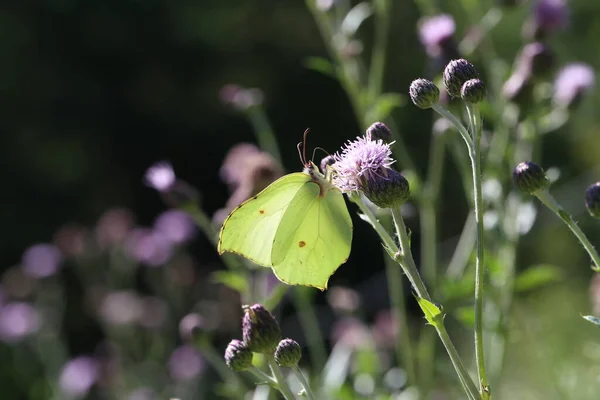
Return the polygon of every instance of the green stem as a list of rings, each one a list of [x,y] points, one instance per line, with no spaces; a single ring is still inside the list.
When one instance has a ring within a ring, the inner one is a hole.
[[[475,354],[481,393],[487,390],[488,384],[484,356],[483,329],[483,291],[484,269],[483,203],[482,196],[480,140],[481,132],[481,128],[478,105],[466,103],[469,116],[471,120],[471,124],[473,132],[473,145],[471,155],[473,178],[474,209],[476,225],[476,258],[475,281],[475,302],[474,306],[475,322],[475,330],[474,334],[475,346]]]
[[[273,374],[274,379],[277,381],[277,387],[278,389],[286,400],[295,400],[295,396],[294,396],[285,379],[280,369],[275,360],[273,355],[269,354],[264,356],[265,357]]]
[[[197,346],[205,360],[208,362],[226,384],[232,385],[232,382],[239,394],[245,392],[245,385],[238,375],[228,368],[225,363],[222,356],[218,354],[212,346],[208,343],[199,343]]]
[[[562,219],[571,230],[583,246],[588,253],[596,267],[596,269],[600,268],[600,257],[592,244],[571,216],[559,205],[551,194],[546,190],[535,192],[534,194],[542,203],[552,211],[561,219]]]
[[[374,26],[375,34],[372,56],[369,71],[369,78],[368,89],[370,102],[374,102],[381,93],[385,66],[387,42],[391,12],[391,4],[389,0],[377,0],[373,3],[375,10],[375,22]]]
[[[297,378],[304,389],[306,396],[308,400],[316,400],[316,398],[306,378],[298,366],[295,366],[291,368]]]
[[[246,371],[250,373],[256,378],[260,381],[263,381],[268,384],[272,386],[277,386],[277,382],[273,377],[268,375],[264,372],[255,366],[254,365],[249,369]]]
[[[293,296],[294,305],[298,314],[307,343],[310,354],[312,365],[314,371],[320,371],[324,366],[327,361],[327,353],[318,320],[315,312],[313,303],[309,297],[310,293],[304,288],[295,286]]]
[[[263,108],[259,106],[257,107],[252,107],[248,110],[247,115],[252,125],[256,135],[259,146],[262,150],[272,155],[275,160],[282,166],[282,161],[276,137]]]
[[[461,135],[466,144],[470,152],[473,148],[473,143],[469,133],[462,123],[450,112],[439,104],[437,103],[432,106],[432,109],[445,118],[451,122],[457,129]]]

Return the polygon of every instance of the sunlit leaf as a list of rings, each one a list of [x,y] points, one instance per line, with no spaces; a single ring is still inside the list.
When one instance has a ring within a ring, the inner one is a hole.
[[[582,316],[584,319],[598,326],[600,326],[600,318],[595,316],[589,315],[585,316]]]
[[[442,311],[437,305],[425,299],[416,296],[418,303],[425,315],[425,317],[430,324],[436,326],[440,323],[443,316]]]
[[[523,272],[518,275],[515,281],[515,290],[521,292],[536,289],[558,281],[563,278],[562,269],[555,265],[543,264],[528,267],[524,272]]]
[[[324,58],[320,57],[309,57],[304,60],[304,66],[309,69],[319,72],[327,76],[337,79],[337,76],[335,66],[328,60]]]
[[[234,272],[228,271],[217,271],[212,274],[212,281],[216,283],[220,283],[228,287],[241,293],[244,293],[248,288],[248,283],[246,279],[241,275]]]

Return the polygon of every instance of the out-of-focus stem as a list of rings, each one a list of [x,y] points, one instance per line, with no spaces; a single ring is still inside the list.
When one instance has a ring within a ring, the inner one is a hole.
[[[265,355],[265,357],[273,374],[274,378],[277,382],[277,387],[278,389],[286,400],[295,400],[295,397],[289,387],[287,382],[275,360],[273,355]]]
[[[294,366],[296,367],[292,367],[292,370],[296,376],[298,380],[304,389],[306,396],[308,400],[316,400],[316,398],[306,378],[298,366]]]
[[[263,108],[259,106],[249,108],[247,114],[247,115],[253,127],[253,129],[256,135],[259,146],[262,150],[272,155],[275,160],[282,166],[282,161],[276,136],[267,117]]]

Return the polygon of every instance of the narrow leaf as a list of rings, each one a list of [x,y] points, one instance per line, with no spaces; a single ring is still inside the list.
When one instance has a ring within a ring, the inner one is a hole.
[[[416,296],[418,303],[425,315],[426,320],[432,325],[437,326],[441,321],[443,316],[442,311],[438,306],[431,302],[425,299]]]
[[[336,69],[332,63],[328,60],[324,58],[320,57],[309,57],[304,60],[304,66],[309,69],[319,72],[327,76],[337,79]]]
[[[585,316],[582,316],[584,319],[598,326],[600,326],[600,318],[595,316],[589,315]]]
[[[521,292],[536,289],[558,281],[562,279],[562,269],[557,266],[548,264],[542,264],[529,267],[525,271],[518,275],[515,281],[515,291]]]

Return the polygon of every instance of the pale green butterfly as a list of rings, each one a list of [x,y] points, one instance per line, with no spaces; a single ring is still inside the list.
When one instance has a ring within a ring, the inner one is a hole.
[[[275,181],[260,193],[246,201],[233,210],[225,220],[220,231],[218,246],[218,253],[231,252],[241,255],[259,265],[271,267],[279,280],[287,284],[310,286],[325,290],[330,277],[349,257],[352,238],[352,222],[342,194],[331,182],[333,170],[328,166],[322,173],[313,162],[306,162],[305,152],[300,156],[304,166],[303,172],[289,174]],[[307,129],[303,141],[305,145]]]

